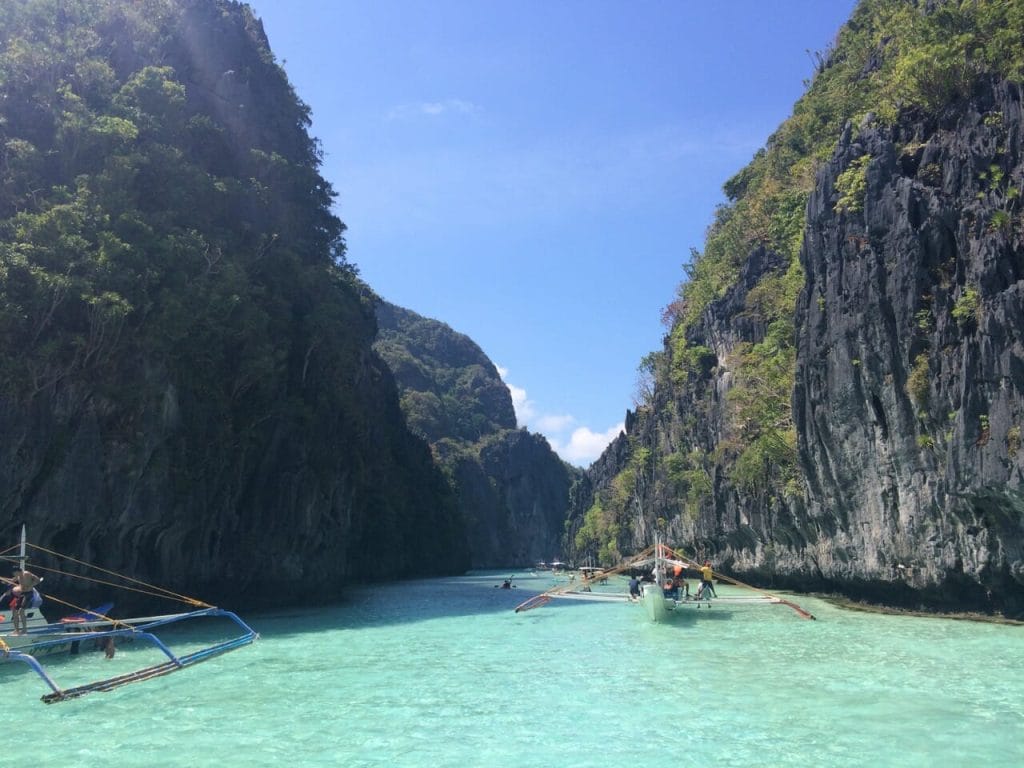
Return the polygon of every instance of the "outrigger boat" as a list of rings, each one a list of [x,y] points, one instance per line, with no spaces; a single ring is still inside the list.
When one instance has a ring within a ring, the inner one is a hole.
[[[194,609],[184,612],[124,619],[110,618],[112,603],[90,609],[82,609],[65,602],[47,592],[47,599],[70,607],[76,612],[56,622],[48,622],[38,605],[25,608],[25,627],[16,634],[11,607],[0,605],[0,665],[20,663],[26,665],[39,676],[51,691],[40,698],[47,704],[79,697],[97,691],[109,691],[127,684],[169,674],[254,642],[259,635],[234,613],[172,592],[27,543],[23,526],[18,556],[12,557],[9,550],[0,553],[0,562],[16,562],[20,571],[27,570],[29,548],[91,568],[129,583],[123,584],[71,574],[33,562],[31,569],[64,577],[88,578],[108,586],[117,586],[154,597],[171,599],[191,605]],[[64,688],[58,685],[39,659],[61,653],[76,655],[84,648],[104,649],[111,659],[115,645],[126,641],[145,642],[155,647],[163,660],[158,663],[96,681]],[[241,633],[178,655],[154,632],[171,625],[202,618],[225,619]]]
[[[804,619],[816,618],[794,602],[746,584],[720,573],[713,573],[716,579],[742,589],[738,592],[719,596],[711,590],[678,593],[671,588],[672,575],[678,575],[688,569],[699,570],[697,559],[688,557],[659,542],[616,567],[600,571],[586,570],[579,584],[560,585],[534,596],[519,604],[515,609],[517,613],[542,606],[554,599],[565,599],[607,602],[640,602],[651,622],[661,623],[686,610],[715,607],[719,610],[750,606],[783,605],[790,608]],[[640,585],[640,595],[632,595],[620,587],[614,590],[594,588],[607,582],[610,576],[643,572],[648,577]]]

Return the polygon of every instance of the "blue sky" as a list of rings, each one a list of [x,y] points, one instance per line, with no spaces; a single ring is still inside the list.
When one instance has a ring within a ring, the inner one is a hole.
[[[587,467],[622,428],[626,410],[633,408],[639,362],[662,344],[661,310],[674,299],[692,246],[700,250],[724,181],[745,165],[790,112],[813,71],[813,52],[826,50],[855,5],[854,0],[291,0],[250,0],[298,95],[312,108],[312,131],[325,153],[322,173],[338,191],[337,212],[347,226],[348,257],[383,299],[444,322],[475,340],[501,371],[513,394],[520,425],[543,434],[566,461]]]

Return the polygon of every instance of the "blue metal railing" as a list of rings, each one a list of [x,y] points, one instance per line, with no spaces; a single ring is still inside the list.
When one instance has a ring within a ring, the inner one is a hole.
[[[215,608],[207,608],[187,613],[160,617],[139,626],[109,630],[73,632],[49,639],[32,639],[31,648],[34,652],[84,640],[96,641],[108,638],[129,637],[146,641],[158,648],[169,659],[159,664],[101,680],[65,689],[58,686],[39,661],[31,653],[15,650],[0,652],[0,662],[18,662],[27,664],[46,684],[52,691],[42,697],[42,702],[52,703],[78,697],[96,691],[108,691],[126,684],[168,674],[254,642],[259,635],[233,612]],[[201,617],[227,617],[243,630],[241,635],[178,657],[150,630],[182,621]],[[40,636],[59,631],[52,626],[32,633]]]

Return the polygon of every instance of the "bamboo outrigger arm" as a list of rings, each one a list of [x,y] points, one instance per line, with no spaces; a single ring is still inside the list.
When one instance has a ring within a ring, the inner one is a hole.
[[[585,588],[594,583],[605,579],[609,576],[620,574],[630,569],[636,560],[651,556],[655,552],[655,547],[651,546],[629,561],[620,565],[583,578],[578,586],[573,584],[557,586],[530,598],[516,606],[515,611],[517,613],[543,606],[555,596],[577,591],[579,587]]]
[[[24,528],[19,545],[0,552],[0,561],[14,561],[21,572],[26,569],[28,548],[46,555],[47,561],[32,564],[32,568],[62,580],[79,579],[103,586],[141,593],[150,598],[168,599],[188,605],[189,609],[182,612],[131,618],[114,618],[108,615],[112,602],[98,608],[83,608],[47,592],[46,599],[78,612],[55,622],[49,622],[39,609],[41,599],[31,608],[22,608],[21,628],[13,611],[9,620],[0,614],[0,623],[14,631],[0,637],[0,664],[17,663],[26,665],[44,681],[50,692],[40,697],[46,703],[68,700],[96,691],[108,691],[130,683],[147,680],[174,672],[254,642],[260,636],[236,614],[196,599],[26,542]],[[166,660],[156,664],[74,687],[62,688],[38,658],[66,650],[75,656],[83,642],[104,648],[112,655],[115,642],[125,639],[140,640],[159,650]],[[157,634],[160,628],[174,623],[203,618],[226,619],[240,629],[241,633],[227,632],[229,638],[177,656]],[[99,572],[99,577],[61,570],[53,564],[70,563],[91,573]]]
[[[34,655],[10,649],[2,652],[3,661],[24,663],[32,669],[52,691],[42,696],[41,700],[48,704],[79,697],[95,691],[109,691],[126,684],[147,680],[174,672],[253,642],[258,638],[258,634],[233,612],[215,608],[209,608],[174,616],[156,617],[151,621],[136,626],[105,631],[92,631],[77,633],[61,633],[60,637],[33,643],[33,649],[38,650],[49,645],[64,645],[70,642],[95,641],[126,636],[148,642],[158,648],[167,658],[165,662],[120,675],[65,689],[58,685]],[[147,630],[184,620],[199,617],[226,617],[236,624],[244,631],[238,636],[178,657],[155,635]]]

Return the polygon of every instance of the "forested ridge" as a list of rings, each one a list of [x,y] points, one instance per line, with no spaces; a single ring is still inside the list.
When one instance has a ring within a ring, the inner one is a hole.
[[[411,427],[433,444],[449,441],[471,443],[500,430],[516,428],[516,418],[510,393],[493,364],[474,341],[441,322],[422,317],[413,312],[382,301],[377,305],[378,333],[374,347],[392,369],[402,389],[401,402]]]
[[[382,301],[377,306],[379,330],[374,346],[393,372],[399,387],[401,407],[412,430],[429,442],[435,459],[453,488],[469,542],[471,564],[474,568],[529,567],[559,555],[570,489],[580,472],[562,461],[542,436],[518,427],[510,391],[491,362],[475,342],[441,322]]]
[[[449,487],[424,443],[405,427],[391,374],[370,348],[376,332],[372,295],[346,258],[343,223],[330,211],[335,192],[319,172],[320,148],[309,135],[310,109],[297,98],[249,6],[225,0],[10,0],[0,5],[0,431],[3,441],[0,475],[0,528],[11,541],[16,526],[26,521],[34,540],[112,567],[190,582],[195,589],[257,598],[264,582],[309,583],[329,594],[376,564],[370,553],[388,549],[392,574],[461,571],[468,561],[464,533]]]
[[[903,605],[953,606],[1019,613],[1022,609],[1020,422],[1023,348],[1015,326],[1020,315],[1021,211],[1020,83],[1024,74],[1024,2],[862,0],[830,48],[817,55],[817,69],[792,113],[750,163],[723,185],[728,201],[717,209],[702,249],[694,249],[676,300],[664,311],[668,330],[664,348],[645,357],[639,371],[647,398],[627,420],[628,432],[593,466],[573,514],[568,549],[598,555],[607,562],[648,542],[657,529],[686,549],[715,557],[722,567],[763,582],[831,590]]]

